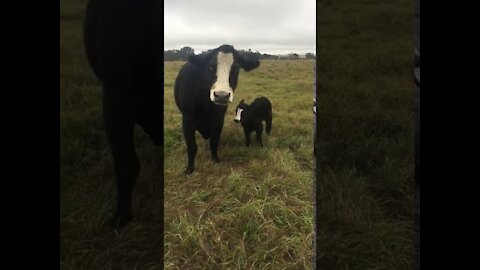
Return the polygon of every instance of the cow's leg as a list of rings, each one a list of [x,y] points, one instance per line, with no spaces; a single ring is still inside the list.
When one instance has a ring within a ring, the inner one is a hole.
[[[263,126],[261,122],[256,125],[256,139],[257,143],[259,143],[262,148],[263,146],[262,138]]]
[[[114,170],[117,188],[117,206],[115,214],[112,221],[112,225],[117,229],[121,228],[133,219],[131,204],[133,188],[139,173],[140,168],[135,149],[133,134],[134,134],[134,120],[124,112],[124,107],[113,100],[104,97],[103,107],[106,132],[107,138],[113,159]]]
[[[246,143],[246,147],[249,147],[251,143],[250,138],[250,132],[246,130],[248,129],[244,128],[244,131]]]
[[[209,140],[210,142],[210,149],[211,153],[212,161],[216,163],[219,163],[220,161],[217,155],[217,151],[220,137],[220,134],[214,134],[216,135],[212,135]]]
[[[212,161],[216,163],[219,163],[220,161],[217,155],[217,151],[220,138],[220,135],[222,131],[223,125],[223,118],[219,118],[221,119],[214,119],[214,121],[212,121],[212,130],[211,135],[209,141],[210,149],[211,153]]]
[[[183,132],[187,147],[188,159],[188,164],[186,169],[185,172],[187,175],[191,174],[194,170],[194,162],[197,151],[197,145],[195,139],[195,128],[194,124],[188,117],[184,116],[183,115],[182,122],[183,128]]]

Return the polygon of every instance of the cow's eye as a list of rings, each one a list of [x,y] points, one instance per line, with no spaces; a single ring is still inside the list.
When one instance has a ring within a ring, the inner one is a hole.
[[[213,65],[209,65],[208,68],[210,71],[213,71],[217,68]]]

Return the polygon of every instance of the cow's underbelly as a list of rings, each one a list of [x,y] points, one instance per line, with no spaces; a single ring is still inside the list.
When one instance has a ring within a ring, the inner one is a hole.
[[[213,123],[211,122],[215,120],[208,116],[208,114],[202,114],[204,115],[199,115],[199,117],[197,121],[196,128],[202,136],[205,140],[206,139],[210,138],[212,130]]]
[[[195,129],[201,134],[204,139],[207,139],[214,135],[220,135],[222,125],[223,125],[224,114],[218,114],[211,112],[207,112],[203,111],[201,112],[197,112],[194,117]]]
[[[204,139],[209,139],[211,135],[211,132],[209,128],[205,127],[200,127],[197,129]]]

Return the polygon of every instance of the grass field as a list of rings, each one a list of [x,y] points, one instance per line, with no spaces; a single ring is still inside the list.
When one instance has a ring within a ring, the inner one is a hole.
[[[212,164],[207,141],[197,133],[198,150],[195,173],[187,178],[183,173],[187,162],[186,148],[181,131],[181,116],[173,100],[173,84],[182,62],[165,62],[165,69],[165,249],[167,269],[311,269],[313,260],[313,124],[314,116],[312,110],[314,61],[262,61],[261,66],[250,72],[241,72],[233,106],[228,107],[219,150],[219,156],[223,163]],[[236,106],[243,98],[248,104],[261,95],[268,97],[273,105],[273,124],[271,136],[264,135],[264,149],[257,146],[246,148],[242,126],[233,122]]]
[[[374,0],[317,1],[318,119],[318,159],[317,167],[318,223],[317,260],[319,269],[380,269],[413,270],[414,174],[413,100],[414,94],[413,65],[414,55],[414,2],[401,0],[384,1]]]

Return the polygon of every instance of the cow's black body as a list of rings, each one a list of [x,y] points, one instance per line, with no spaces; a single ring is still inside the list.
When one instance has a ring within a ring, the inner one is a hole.
[[[251,144],[250,137],[250,133],[256,132],[256,140],[262,148],[263,146],[262,138],[263,126],[262,122],[265,121],[266,125],[265,131],[269,135],[271,131],[272,123],[272,106],[270,101],[265,97],[256,98],[249,106],[242,100],[238,106],[236,112],[238,109],[242,109],[241,116],[240,120],[235,122],[240,122],[243,126],[246,142],[247,147]]]
[[[131,200],[132,190],[139,172],[139,164],[136,154],[134,143],[134,125],[139,124],[151,138],[156,145],[163,145],[163,67],[161,30],[162,25],[161,20],[163,14],[159,0],[144,0],[140,1],[126,0],[90,0],[87,5],[84,29],[84,42],[88,61],[96,76],[101,80],[103,88],[103,109],[106,132],[109,145],[112,153],[117,187],[117,209],[113,220],[115,227],[121,227],[132,219]]]
[[[224,45],[205,54],[190,56],[189,60],[181,69],[176,79],[174,89],[175,102],[182,114],[182,124],[183,132],[187,146],[188,158],[188,162],[186,173],[189,174],[194,171],[194,161],[197,150],[197,145],[195,139],[195,132],[199,131],[203,138],[209,139],[211,153],[213,161],[218,163],[217,149],[224,121],[224,118],[228,103],[225,98],[223,105],[218,105],[211,100],[210,92],[217,80],[216,72],[217,56],[218,52],[232,54],[234,61],[228,74],[229,87],[234,91],[237,85],[239,71],[240,67],[247,71],[257,68],[260,63],[257,59],[247,59],[242,56],[230,45]]]

